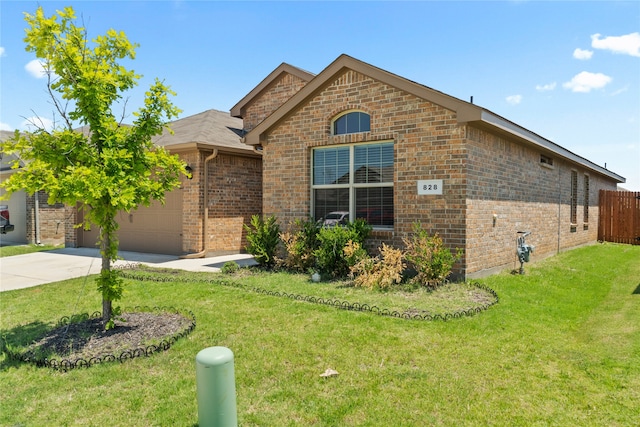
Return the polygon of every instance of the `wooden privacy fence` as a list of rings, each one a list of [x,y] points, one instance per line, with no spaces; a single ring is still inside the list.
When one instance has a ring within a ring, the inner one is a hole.
[[[599,195],[599,217],[598,240],[603,241],[640,245],[640,192],[617,191],[607,190],[600,190]]]

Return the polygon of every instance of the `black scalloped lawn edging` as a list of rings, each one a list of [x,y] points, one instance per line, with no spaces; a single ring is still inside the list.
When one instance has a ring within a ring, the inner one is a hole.
[[[81,358],[73,359],[40,358],[36,356],[32,356],[29,351],[24,352],[20,352],[5,348],[3,350],[8,359],[24,363],[31,363],[38,367],[45,367],[66,372],[72,369],[92,366],[104,363],[108,363],[117,361],[121,362],[138,357],[147,357],[159,352],[167,350],[181,338],[185,337],[195,329],[196,323],[195,315],[190,311],[186,314],[171,307],[155,307],[135,306],[132,311],[123,308],[124,312],[134,313],[138,312],[171,313],[178,314],[191,320],[188,326],[183,330],[160,341],[159,343],[133,349],[123,351],[116,355],[112,354],[108,354],[88,359]],[[77,323],[88,320],[102,317],[102,313],[96,311],[90,315],[87,313],[76,315],[62,317],[56,324],[56,329],[71,323]]]
[[[133,268],[128,268],[120,271],[122,277],[130,279],[142,281],[169,282],[197,282],[232,287],[247,290],[266,295],[280,297],[317,304],[330,306],[345,310],[365,312],[370,312],[378,315],[410,320],[434,321],[439,320],[445,321],[475,315],[487,310],[492,306],[499,302],[499,297],[494,290],[477,282],[469,283],[472,285],[492,295],[496,299],[489,303],[465,310],[442,314],[427,314],[413,313],[409,311],[402,312],[365,304],[353,303],[336,299],[326,299],[319,297],[294,294],[289,294],[285,292],[273,291],[263,289],[256,287],[250,288],[229,280],[221,279],[185,279],[173,277],[150,277],[149,275],[135,274]]]

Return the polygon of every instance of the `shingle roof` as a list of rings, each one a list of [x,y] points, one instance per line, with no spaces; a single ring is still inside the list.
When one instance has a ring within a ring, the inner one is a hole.
[[[226,150],[235,152],[242,151],[249,153],[254,153],[253,147],[247,145],[241,142],[241,138],[243,136],[243,120],[232,117],[229,113],[211,109],[206,111],[171,122],[170,127],[173,131],[173,135],[165,130],[162,135],[155,137],[153,140],[155,144],[171,149],[172,146],[183,144],[190,144],[207,145],[224,151]]]

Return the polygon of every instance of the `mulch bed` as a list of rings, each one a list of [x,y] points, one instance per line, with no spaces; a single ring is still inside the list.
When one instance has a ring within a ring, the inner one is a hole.
[[[80,359],[89,360],[93,358],[102,359],[109,355],[117,357],[125,351],[132,351],[152,345],[156,345],[163,341],[180,334],[191,327],[193,319],[186,317],[181,314],[169,312],[134,312],[124,313],[115,320],[115,327],[109,330],[104,330],[104,326],[101,318],[91,318],[61,326],[50,331],[31,345],[25,354],[40,358],[44,357],[51,358],[65,359],[72,361]]]

